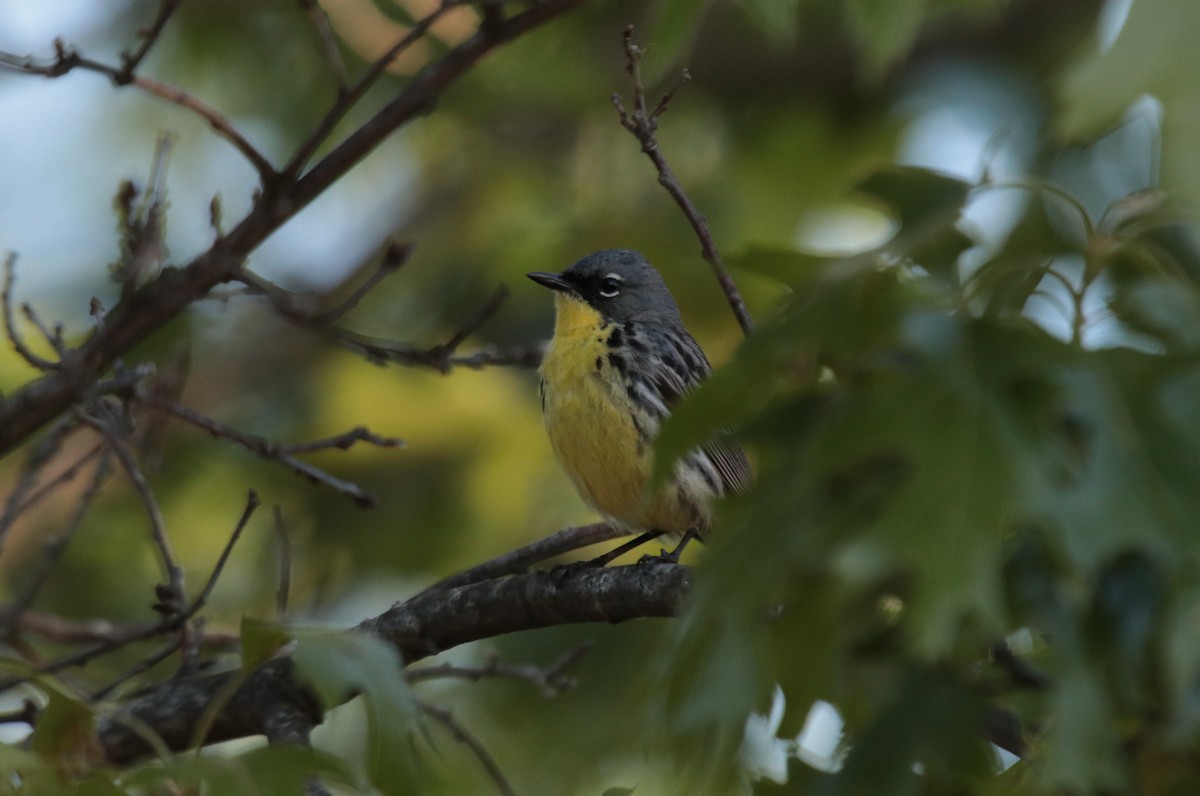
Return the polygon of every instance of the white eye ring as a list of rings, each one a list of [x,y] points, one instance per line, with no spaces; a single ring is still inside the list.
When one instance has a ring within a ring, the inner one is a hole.
[[[612,298],[616,296],[620,293],[620,286],[623,280],[621,276],[615,273],[611,273],[604,276],[601,282],[601,287],[599,291],[599,295],[604,298]]]

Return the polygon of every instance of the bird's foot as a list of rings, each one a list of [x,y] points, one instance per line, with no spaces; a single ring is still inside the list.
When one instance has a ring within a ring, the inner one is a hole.
[[[665,549],[661,549],[659,554],[655,555],[647,554],[642,556],[638,561],[638,565],[647,565],[660,563],[677,564],[679,559],[679,549],[668,551]]]

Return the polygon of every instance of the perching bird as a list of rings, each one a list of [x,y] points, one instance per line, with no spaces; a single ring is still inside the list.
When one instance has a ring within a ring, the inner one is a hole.
[[[628,549],[663,534],[681,539],[672,560],[692,536],[702,538],[711,525],[713,497],[743,490],[750,483],[750,469],[743,451],[728,439],[719,439],[681,457],[668,481],[651,495],[648,488],[653,469],[654,438],[677,402],[711,373],[711,367],[700,347],[683,326],[676,302],[658,272],[640,253],[627,250],[603,250],[584,257],[561,274],[533,272],[529,278],[557,292],[555,331],[540,368],[540,391],[545,424],[559,462],[584,500],[610,521],[642,536],[595,561],[606,563]]]

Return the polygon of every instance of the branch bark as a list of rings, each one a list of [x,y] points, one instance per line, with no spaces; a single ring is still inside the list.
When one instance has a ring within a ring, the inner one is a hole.
[[[591,622],[618,623],[638,618],[678,616],[690,591],[692,572],[688,566],[658,563],[588,569],[565,577],[539,572],[470,584],[457,588],[426,591],[360,624],[355,631],[373,634],[395,647],[407,664],[467,642],[534,628]],[[152,753],[144,734],[147,729],[158,735],[169,750],[183,750],[200,741],[208,743],[266,733],[284,718],[291,723],[304,714],[316,725],[323,718],[317,701],[298,676],[289,657],[271,659],[250,672],[228,672],[173,678],[149,689],[98,722],[98,740],[110,762],[124,763]],[[194,737],[215,706],[219,706],[204,739]]]

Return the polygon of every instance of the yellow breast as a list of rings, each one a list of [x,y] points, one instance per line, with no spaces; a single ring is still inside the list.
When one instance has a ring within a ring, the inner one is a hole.
[[[584,499],[605,516],[628,523],[636,519],[642,500],[642,492],[649,475],[650,461],[632,420],[628,396],[608,358],[607,337],[610,331],[600,314],[585,303],[560,293],[556,297],[556,324],[554,337],[541,364],[544,418],[549,437],[561,465]]]
[[[644,492],[653,466],[653,449],[635,427],[630,399],[619,371],[610,362],[607,340],[612,329],[597,311],[581,301],[561,293],[556,295],[556,332],[540,367],[544,419],[551,443],[562,466],[585,501],[603,515],[634,530],[659,530],[676,533],[706,522],[698,517],[691,501],[682,504],[678,489],[669,486],[649,500]]]

